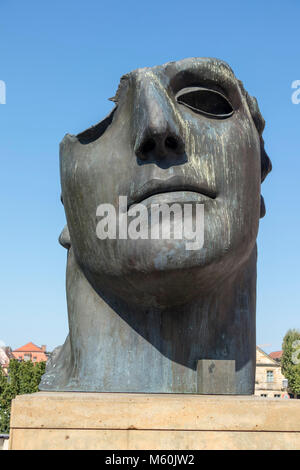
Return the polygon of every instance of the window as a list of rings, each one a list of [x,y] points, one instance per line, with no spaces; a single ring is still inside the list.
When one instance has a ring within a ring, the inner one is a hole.
[[[267,373],[267,382],[269,383],[274,382],[274,374],[272,370],[268,370]]]
[[[267,394],[261,394],[261,397],[267,397]]]
[[[279,398],[282,396],[279,394],[274,394],[274,398]]]

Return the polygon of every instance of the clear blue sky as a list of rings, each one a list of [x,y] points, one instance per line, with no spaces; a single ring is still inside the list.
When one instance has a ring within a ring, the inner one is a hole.
[[[39,0],[0,0],[0,79],[7,83],[7,104],[0,106],[1,208],[0,339],[14,348],[30,341],[53,348],[63,342],[68,331],[65,295],[65,275],[66,251],[58,245],[57,238],[65,222],[63,208],[60,203],[60,190],[58,160],[58,144],[66,132],[76,133],[99,121],[113,106],[106,99],[114,95],[120,76],[135,68],[154,65],[191,56],[212,56],[227,60],[250,93],[256,96],[267,124],[264,136],[267,150],[273,162],[273,171],[262,186],[268,214],[261,222],[259,240],[257,319],[257,344],[271,344],[265,348],[268,352],[281,348],[282,337],[289,327],[300,327],[299,313],[300,307],[299,241],[300,105],[291,104],[291,83],[300,78],[299,22],[300,18],[300,0],[217,0],[209,2],[200,0],[105,1],[93,0],[52,0],[48,2]]]

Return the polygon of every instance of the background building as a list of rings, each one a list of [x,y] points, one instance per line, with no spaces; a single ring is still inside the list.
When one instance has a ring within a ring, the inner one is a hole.
[[[30,342],[19,348],[12,351],[13,358],[26,361],[30,360],[33,362],[38,362],[47,361],[46,347],[47,346],[43,345],[40,347],[31,342]]]
[[[277,398],[289,398],[287,391],[287,385],[284,381],[286,380],[281,371],[280,360],[273,358],[262,350],[258,345],[256,348],[256,368],[255,391],[255,395],[264,397]],[[277,350],[276,354],[277,357],[279,352]]]
[[[280,351],[275,351],[270,353],[269,356],[276,361],[280,363],[281,361],[282,356],[283,352],[282,350]]]

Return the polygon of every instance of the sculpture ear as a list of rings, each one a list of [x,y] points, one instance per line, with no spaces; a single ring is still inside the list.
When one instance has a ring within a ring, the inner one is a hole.
[[[261,194],[260,199],[260,218],[263,218],[265,216],[266,212],[265,204],[263,196]]]
[[[65,226],[61,233],[59,237],[59,242],[64,248],[69,249],[71,246],[71,242],[70,237],[69,230],[67,225],[65,225]]]

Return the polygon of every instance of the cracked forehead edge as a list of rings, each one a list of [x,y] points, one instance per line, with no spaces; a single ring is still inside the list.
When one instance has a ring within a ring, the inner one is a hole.
[[[173,73],[175,75],[182,71],[188,70],[207,71],[217,74],[221,78],[229,80],[238,84],[238,80],[235,75],[231,67],[224,61],[216,58],[196,57],[192,58],[187,58],[177,61],[172,61],[159,65],[151,67],[138,68],[122,76],[116,93],[114,97],[109,99],[112,101],[117,103],[118,102],[125,85],[132,77],[139,75],[141,76],[145,73],[150,72],[160,74],[164,72]]]

